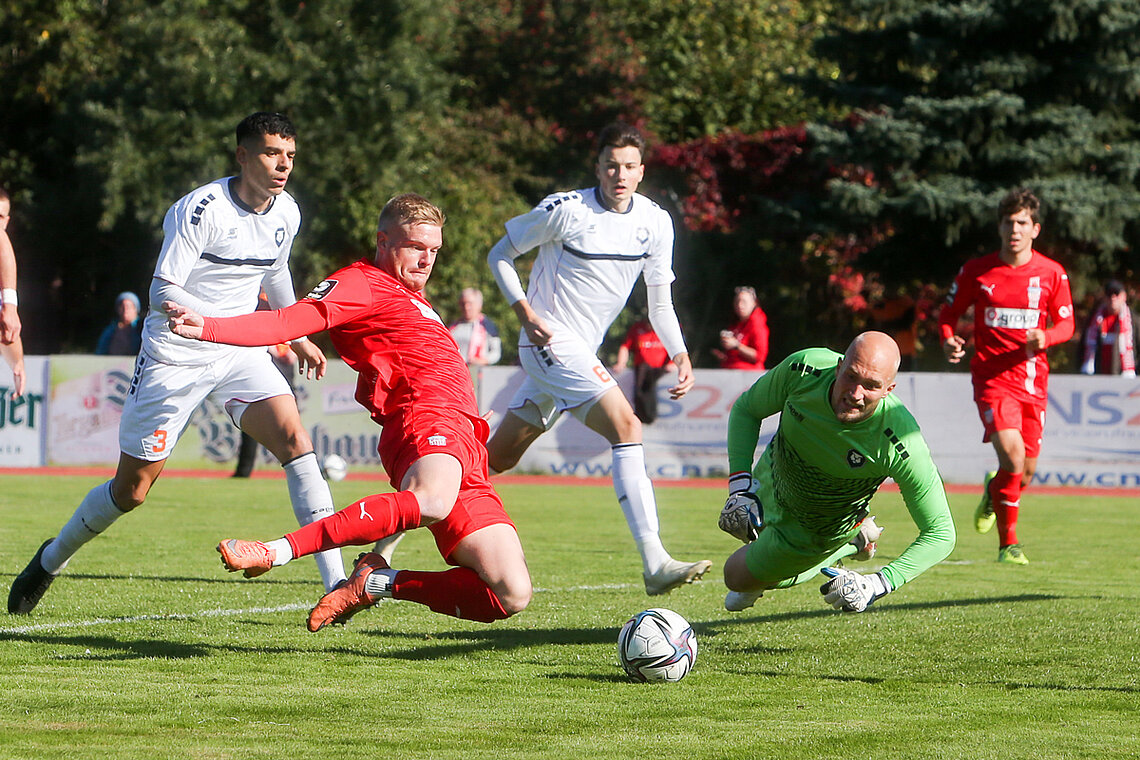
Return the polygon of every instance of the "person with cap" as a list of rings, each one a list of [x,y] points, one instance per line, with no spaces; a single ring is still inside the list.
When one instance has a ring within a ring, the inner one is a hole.
[[[113,355],[130,356],[137,355],[141,346],[142,320],[140,319],[141,305],[139,297],[133,292],[125,291],[116,296],[116,318],[108,324],[99,337],[95,351],[96,355]]]

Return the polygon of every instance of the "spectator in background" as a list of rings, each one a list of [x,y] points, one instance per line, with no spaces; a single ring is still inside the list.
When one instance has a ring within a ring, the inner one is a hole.
[[[95,351],[96,355],[110,355],[133,356],[138,354],[141,346],[142,321],[140,317],[141,305],[139,297],[134,292],[126,291],[119,294],[116,299],[116,318],[110,322],[100,335]]]
[[[765,312],[759,307],[756,292],[751,286],[735,287],[733,306],[738,322],[731,328],[720,333],[720,348],[711,351],[719,360],[722,369],[741,369],[764,370],[764,364],[768,354],[769,330]]]
[[[501,342],[497,326],[482,313],[483,303],[483,296],[480,290],[470,287],[462,290],[459,299],[461,318],[451,324],[448,328],[459,347],[460,352],[469,366],[483,366],[496,364],[501,358]]]
[[[1084,335],[1084,351],[1080,372],[1086,374],[1107,374],[1135,377],[1134,341],[1131,310],[1128,305],[1124,286],[1118,280],[1109,280],[1104,287],[1104,298],[1092,315]]]
[[[634,413],[644,424],[652,424],[658,416],[658,406],[656,388],[658,380],[667,373],[675,369],[675,365],[671,362],[666,349],[646,318],[641,318],[629,327],[624,341],[619,348],[615,364],[615,372],[619,373],[624,370],[632,357],[634,375],[633,404]]]
[[[20,337],[21,325],[17,309],[17,266],[13,247],[7,233],[7,228],[10,217],[11,202],[7,191],[0,185],[0,344],[11,344]]]

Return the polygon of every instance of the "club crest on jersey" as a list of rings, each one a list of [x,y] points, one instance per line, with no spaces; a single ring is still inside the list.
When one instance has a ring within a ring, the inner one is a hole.
[[[850,449],[847,454],[847,462],[851,468],[858,468],[864,466],[866,459],[862,454],[854,449]]]
[[[279,246],[284,242],[285,238],[285,230],[282,226],[275,231],[275,243]]]
[[[329,294],[337,284],[338,280],[326,279],[315,286],[305,297],[311,300],[321,300]]]
[[[436,434],[428,437],[427,441],[430,446],[443,446],[447,445],[447,437],[443,435]]]
[[[640,245],[645,245],[649,241],[650,235],[648,228],[644,227],[638,227],[635,234],[636,239]]]

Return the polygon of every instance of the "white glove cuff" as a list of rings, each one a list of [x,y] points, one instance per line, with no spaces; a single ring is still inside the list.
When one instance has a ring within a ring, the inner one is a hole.
[[[874,598],[876,599],[889,593],[893,590],[890,583],[880,571],[867,577],[871,584],[873,589]]]
[[[730,475],[729,480],[729,495],[752,490],[752,476],[750,472],[742,471]]]

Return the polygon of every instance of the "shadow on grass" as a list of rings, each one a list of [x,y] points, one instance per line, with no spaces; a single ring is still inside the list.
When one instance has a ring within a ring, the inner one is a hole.
[[[82,580],[139,581],[169,583],[197,583],[206,584],[242,582],[254,582],[250,579],[245,579],[235,574],[231,575],[227,573],[209,577],[189,576],[169,576],[137,574],[124,575],[116,574],[75,573],[65,572],[59,576],[59,580]],[[290,586],[320,586],[319,578],[314,578],[307,580],[298,579],[294,580],[258,578],[255,583],[262,584]],[[14,579],[17,573],[0,573],[0,576],[4,576]],[[9,582],[6,586],[11,587]]]
[[[498,651],[549,645],[592,644],[616,642],[619,628],[557,629],[519,629],[489,627],[485,629],[442,632],[431,636],[440,643],[419,644],[412,649],[384,654],[395,659],[424,660],[461,656],[480,651],[494,650]],[[812,619],[842,614],[828,608],[765,615],[739,616],[718,620],[693,623],[694,630],[701,638],[714,638],[720,631],[743,625],[781,621]],[[1053,595],[1039,594],[1022,594],[1010,596],[909,603],[886,606],[874,610],[872,614],[882,614],[894,611],[934,609],[982,605],[1041,602],[1061,598]],[[401,632],[372,629],[360,631],[362,635],[383,638],[397,638],[405,636]]]
[[[983,597],[926,602],[888,603],[871,608],[872,614],[892,614],[902,611],[909,611],[956,608],[999,604],[1055,601],[1064,597],[1051,594],[1021,594],[1001,597]],[[743,613],[728,620],[697,623],[693,626],[696,632],[714,634],[721,626],[744,622],[750,623],[779,622],[818,618],[841,614],[830,608],[824,607],[816,609],[761,615]]]
[[[210,656],[214,647],[161,640],[133,639],[120,639],[108,636],[79,635],[75,636],[0,633],[0,641],[20,641],[35,644],[64,647],[81,647],[86,651],[82,654],[58,655],[54,658],[61,661],[117,661],[141,659],[189,659]]]

